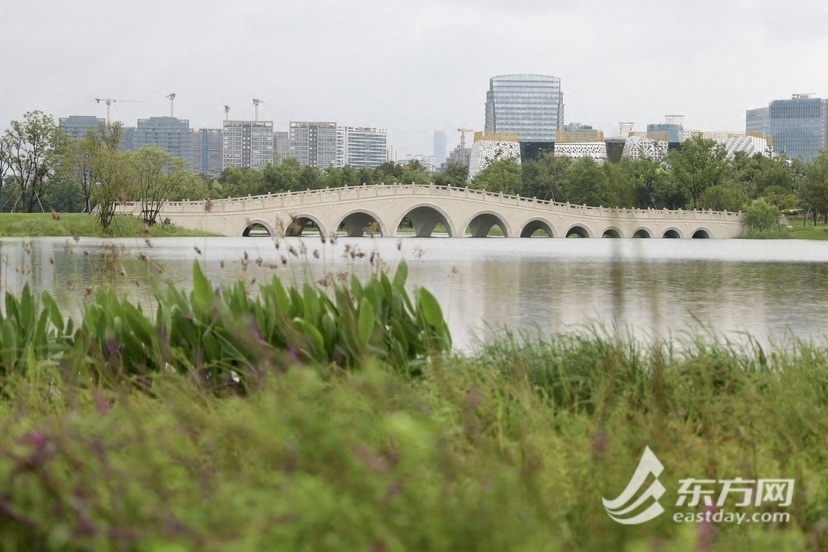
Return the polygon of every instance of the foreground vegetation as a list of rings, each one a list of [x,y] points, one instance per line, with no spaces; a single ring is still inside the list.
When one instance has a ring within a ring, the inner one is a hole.
[[[558,550],[619,551],[678,550],[823,550],[828,548],[828,456],[822,439],[828,429],[828,346],[798,342],[778,351],[691,336],[643,345],[594,328],[552,337],[508,333],[470,355],[453,354],[440,307],[426,290],[407,291],[405,263],[392,276],[380,271],[364,282],[338,276],[293,290],[275,279],[262,285],[254,298],[241,283],[215,290],[196,264],[190,293],[169,286],[155,288],[158,306],[154,317],[103,287],[92,293],[77,321],[66,318],[48,294],[6,296],[0,334],[0,550]],[[679,479],[794,479],[796,486],[791,507],[725,505],[749,513],[790,512],[787,522],[745,524],[674,523]],[[624,489],[646,445],[662,461],[665,515],[640,526],[623,526],[608,518],[600,498],[614,498]]]

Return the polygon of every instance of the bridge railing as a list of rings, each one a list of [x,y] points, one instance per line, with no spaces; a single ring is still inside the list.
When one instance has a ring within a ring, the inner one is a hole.
[[[710,220],[714,219],[735,222],[741,219],[741,213],[722,211],[611,208],[598,206],[577,205],[482,190],[435,185],[401,184],[382,184],[373,185],[349,186],[292,192],[220,199],[172,201],[166,202],[162,208],[162,215],[228,212],[295,208],[299,206],[331,202],[338,202],[380,197],[416,195],[458,198],[490,204],[494,203],[524,207],[547,209],[551,211],[576,214],[587,217],[599,217],[616,216],[622,218],[630,217],[639,219],[664,218],[687,220],[700,219]],[[140,202],[128,202],[118,206],[118,212],[124,214],[134,214],[140,211]]]

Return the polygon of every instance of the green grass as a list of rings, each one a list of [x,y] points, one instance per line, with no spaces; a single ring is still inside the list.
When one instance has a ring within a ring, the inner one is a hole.
[[[137,217],[127,216],[116,216],[107,232],[102,230],[96,217],[86,214],[62,214],[55,216],[48,213],[1,213],[0,218],[0,237],[37,237],[60,236],[105,237],[163,237],[208,236],[215,235],[205,232],[189,230],[171,225],[158,224],[148,227]]]
[[[792,227],[790,233],[792,238],[818,240],[828,240],[828,226],[820,221],[815,226],[812,220],[806,221],[804,228],[801,218],[800,220],[789,219],[789,223]]]

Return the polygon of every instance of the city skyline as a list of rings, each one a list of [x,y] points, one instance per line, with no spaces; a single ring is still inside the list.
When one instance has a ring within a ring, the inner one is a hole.
[[[687,129],[744,131],[745,111],[800,92],[828,98],[828,73],[818,70],[827,41],[828,6],[813,0],[780,9],[777,3],[703,0],[686,6],[643,0],[603,6],[524,0],[503,4],[487,0],[425,0],[414,8],[399,3],[368,0],[348,4],[319,0],[282,7],[250,1],[199,3],[183,0],[172,5],[156,0],[122,6],[101,0],[81,0],[70,4],[53,1],[15,2],[5,11],[0,40],[5,55],[0,64],[0,124],[4,128],[30,110],[42,110],[57,118],[75,115],[106,116],[106,107],[94,98],[142,101],[113,104],[111,117],[132,127],[138,119],[169,115],[169,93],[176,92],[175,117],[189,120],[191,129],[220,128],[228,105],[231,119],[253,120],[253,98],[260,98],[259,119],[273,121],[274,129],[287,130],[290,121],[327,121],[385,129],[400,159],[432,152],[434,130],[447,130],[450,150],[460,141],[456,128],[483,130],[486,93],[491,76],[524,73],[559,76],[565,100],[565,122],[582,122],[616,136],[619,121],[633,121],[638,131],[670,114],[684,114]]]

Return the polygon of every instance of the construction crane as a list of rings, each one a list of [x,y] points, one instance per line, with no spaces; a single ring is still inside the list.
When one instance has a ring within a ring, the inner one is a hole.
[[[460,153],[462,157],[462,162],[465,166],[467,164],[466,160],[465,137],[465,132],[474,132],[473,129],[462,128],[458,128],[457,131],[461,133],[460,148]]]
[[[109,98],[95,98],[95,101],[100,104],[105,102],[107,110],[106,122],[109,126],[111,118],[111,105],[117,102],[122,102],[141,103],[141,100],[121,100]]]
[[[258,122],[259,108],[259,104],[262,103],[266,103],[262,100],[253,98],[255,99],[251,100],[253,101],[254,107],[254,121]]]
[[[230,109],[229,105],[225,105],[224,107],[225,115],[225,121],[228,121],[229,119],[229,115]]]
[[[166,98],[170,100],[170,117],[174,117],[174,102],[176,95],[174,92],[167,95]]]

